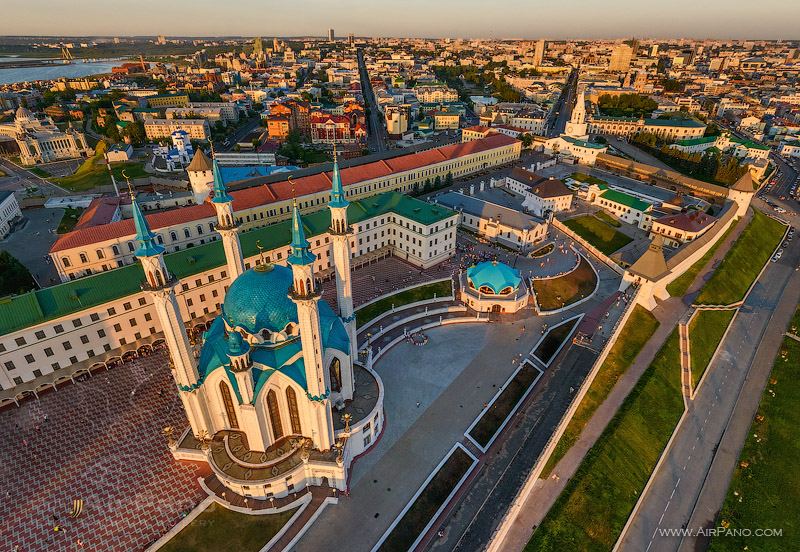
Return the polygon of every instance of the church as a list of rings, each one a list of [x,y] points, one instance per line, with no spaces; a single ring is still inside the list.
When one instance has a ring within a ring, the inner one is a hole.
[[[335,158],[329,207],[336,286],[336,310],[324,300],[313,270],[316,255],[311,252],[297,203],[292,206],[290,255],[285,266],[270,263],[264,256],[246,271],[231,198],[222,179],[217,162],[213,161],[213,203],[217,216],[216,231],[220,234],[232,283],[226,291],[220,314],[199,339],[190,339],[182,320],[174,289],[177,282],[164,263],[164,248],[150,229],[134,197],[132,204],[138,247],[135,253],[145,272],[142,288],[152,296],[170,355],[170,365],[190,426],[178,439],[170,438],[170,448],[177,459],[207,462],[220,485],[244,497],[261,500],[286,496],[297,489],[314,484],[346,490],[348,469],[353,459],[375,443],[383,427],[383,385],[369,366],[369,355],[364,364],[358,362],[357,338],[351,286],[351,246],[345,194]]]

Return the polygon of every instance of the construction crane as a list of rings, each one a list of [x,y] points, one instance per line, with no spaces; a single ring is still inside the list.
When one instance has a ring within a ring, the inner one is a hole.
[[[62,60],[66,61],[70,61],[74,59],[74,58],[70,50],[67,46],[62,45],[61,50],[61,56]]]

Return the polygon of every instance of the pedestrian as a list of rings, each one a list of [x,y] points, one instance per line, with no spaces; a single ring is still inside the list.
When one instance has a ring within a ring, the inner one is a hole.
[[[419,408],[421,404],[421,402],[419,401],[416,402],[416,407]]]

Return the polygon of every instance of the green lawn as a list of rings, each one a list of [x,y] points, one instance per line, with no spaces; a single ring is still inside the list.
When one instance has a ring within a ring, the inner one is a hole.
[[[461,448],[456,448],[447,460],[439,469],[381,545],[379,552],[403,552],[407,551],[458,483],[475,461]],[[225,550],[235,550],[230,547]]]
[[[696,387],[712,358],[713,354],[722,338],[735,313],[733,310],[719,311],[707,311],[699,311],[692,321],[689,327],[689,331],[692,377],[692,385]]]
[[[497,432],[500,426],[514,409],[540,372],[529,363],[525,363],[523,366],[506,386],[491,406],[483,415],[475,426],[470,430],[469,435],[484,448]]]
[[[284,526],[297,509],[277,514],[265,515],[249,515],[231,511],[213,502],[209,507],[162,547],[159,552],[215,552],[221,550],[234,550],[242,552],[257,552]]]
[[[548,254],[553,251],[555,247],[553,243],[550,243],[532,252],[530,256],[533,258],[537,258],[542,257]]]
[[[392,295],[356,310],[356,314],[357,326],[362,326],[380,315],[391,310],[393,305],[396,308],[419,301],[436,297],[443,297],[452,295],[452,281],[448,280],[420,286]]]
[[[554,449],[544,468],[540,477],[546,479],[554,467],[574,444],[578,439],[583,429],[599,406],[603,403],[621,376],[625,373],[641,350],[659,326],[659,321],[648,311],[637,304],[616,341],[609,352],[587,392],[575,412],[564,433]]]
[[[74,191],[88,191],[103,186],[111,186],[111,179],[105,164],[102,159],[95,164],[92,158],[86,160],[72,176],[50,179],[55,183],[64,188]],[[118,184],[122,188],[126,187],[123,171],[132,179],[148,176],[142,163],[121,163],[112,165],[112,171]]]
[[[800,306],[796,311],[790,323],[788,331],[795,335],[800,336]]]
[[[722,243],[726,240],[728,236],[736,227],[739,222],[733,222],[726,231],[708,251],[685,272],[665,287],[669,294],[674,297],[680,297],[684,296],[695,279],[700,272],[708,263]]]
[[[535,531],[525,550],[533,552],[574,550],[606,552],[612,549],[619,535],[674,429],[684,409],[680,383],[679,350],[677,331],[673,332],[582,463],[539,527]]]
[[[39,167],[31,167],[27,168],[28,171],[42,178],[47,178],[53,175],[50,174],[50,173],[44,170]]]
[[[578,267],[570,273],[560,277],[543,280],[533,280],[533,288],[540,310],[545,311],[558,309],[576,302],[588,296],[594,291],[597,281],[597,276],[589,263],[585,258],[581,257]]]
[[[564,224],[602,252],[607,255],[611,254],[632,241],[632,239],[592,215],[583,215],[578,217],[566,220]]]
[[[610,215],[606,212],[601,210],[594,213],[594,216],[604,222],[616,228],[620,228],[621,224],[617,219]]]
[[[712,539],[709,551],[714,552],[730,552],[748,550],[763,552],[779,552],[798,549],[800,541],[800,471],[797,466],[800,453],[800,389],[797,382],[800,377],[800,343],[790,338],[786,338],[774,363],[769,382],[762,396],[758,412],[747,438],[716,525],[729,526],[731,530],[740,529],[775,528],[783,530],[781,537],[732,536],[717,536]]]
[[[57,229],[57,234],[64,234],[72,230],[80,217],[84,210],[83,208],[73,208],[70,207],[66,208],[61,220]]]
[[[569,177],[580,182],[588,184],[594,184],[599,185],[603,184],[607,185],[608,184],[605,180],[583,173],[577,172],[571,174]]]
[[[782,238],[786,226],[756,210],[754,217],[731,248],[716,271],[702,289],[696,300],[697,304],[731,304],[741,300]]]

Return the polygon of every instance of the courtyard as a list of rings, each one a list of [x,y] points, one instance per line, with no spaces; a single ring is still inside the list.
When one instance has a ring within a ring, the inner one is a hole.
[[[171,528],[206,496],[196,481],[208,469],[192,463],[175,463],[161,432],[165,426],[184,428],[187,424],[164,354],[154,354],[87,377],[75,384],[69,384],[0,413],[1,489],[2,551],[117,550],[141,550]],[[69,516],[75,499],[84,500],[84,511],[77,519]]]

